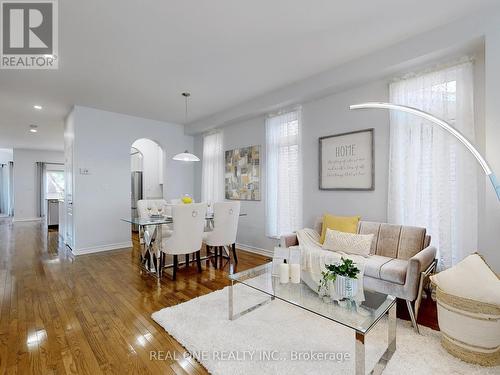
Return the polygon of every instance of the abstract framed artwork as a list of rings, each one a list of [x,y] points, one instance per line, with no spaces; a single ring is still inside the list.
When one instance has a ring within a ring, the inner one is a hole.
[[[323,137],[319,138],[319,190],[374,190],[374,128],[362,130]]]
[[[260,180],[261,176],[260,149],[260,144],[255,146],[243,147],[225,151],[225,198],[229,200],[236,200],[261,201],[261,193]]]

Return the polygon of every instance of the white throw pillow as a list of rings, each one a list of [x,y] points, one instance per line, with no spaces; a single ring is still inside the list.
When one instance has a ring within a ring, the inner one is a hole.
[[[333,251],[359,255],[366,257],[370,254],[371,246],[374,235],[372,234],[356,234],[337,231],[335,230],[327,229],[323,249]]]

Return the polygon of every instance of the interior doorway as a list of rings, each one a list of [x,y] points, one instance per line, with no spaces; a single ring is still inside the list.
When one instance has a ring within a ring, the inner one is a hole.
[[[150,139],[142,138],[135,141],[131,146],[130,154],[131,162],[131,212],[133,218],[138,217],[137,206],[137,201],[143,199],[163,199],[164,171],[164,153],[162,147],[156,142]],[[134,225],[133,231],[139,230]]]
[[[143,155],[136,147],[131,147],[130,155],[131,159],[131,214],[132,218],[138,218],[137,202],[143,198]],[[139,229],[137,225],[133,225],[132,230],[136,233]]]

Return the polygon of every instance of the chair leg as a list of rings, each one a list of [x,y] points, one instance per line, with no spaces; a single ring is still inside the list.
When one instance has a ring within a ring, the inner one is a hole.
[[[218,247],[214,247],[215,259],[215,267],[217,270],[218,266]]]
[[[412,302],[408,300],[406,300],[407,307],[409,312],[412,323],[413,326],[416,333],[419,334],[419,330],[417,322],[415,316],[412,304]]]
[[[231,247],[232,247],[232,252],[234,260],[234,261],[237,265],[238,261],[236,251],[236,247],[234,242]]]
[[[196,252],[196,260],[198,271],[198,273],[201,273],[202,272],[201,259],[201,252],[200,250]]]
[[[158,273],[160,279],[162,277],[164,262],[164,253],[162,252],[160,252],[158,262],[159,260],[159,266]]]
[[[176,280],[176,276],[178,265],[178,255],[173,255],[173,280]]]
[[[190,256],[191,255],[187,254],[185,256],[186,267],[189,267],[190,261]]]

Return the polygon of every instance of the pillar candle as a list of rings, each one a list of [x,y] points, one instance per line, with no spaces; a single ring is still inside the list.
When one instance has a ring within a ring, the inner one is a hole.
[[[294,283],[300,283],[301,279],[300,274],[300,264],[291,264],[290,267],[290,274],[291,282]]]
[[[290,276],[289,265],[286,263],[282,263],[281,265],[280,263],[279,271],[280,283],[288,283],[289,281]]]

